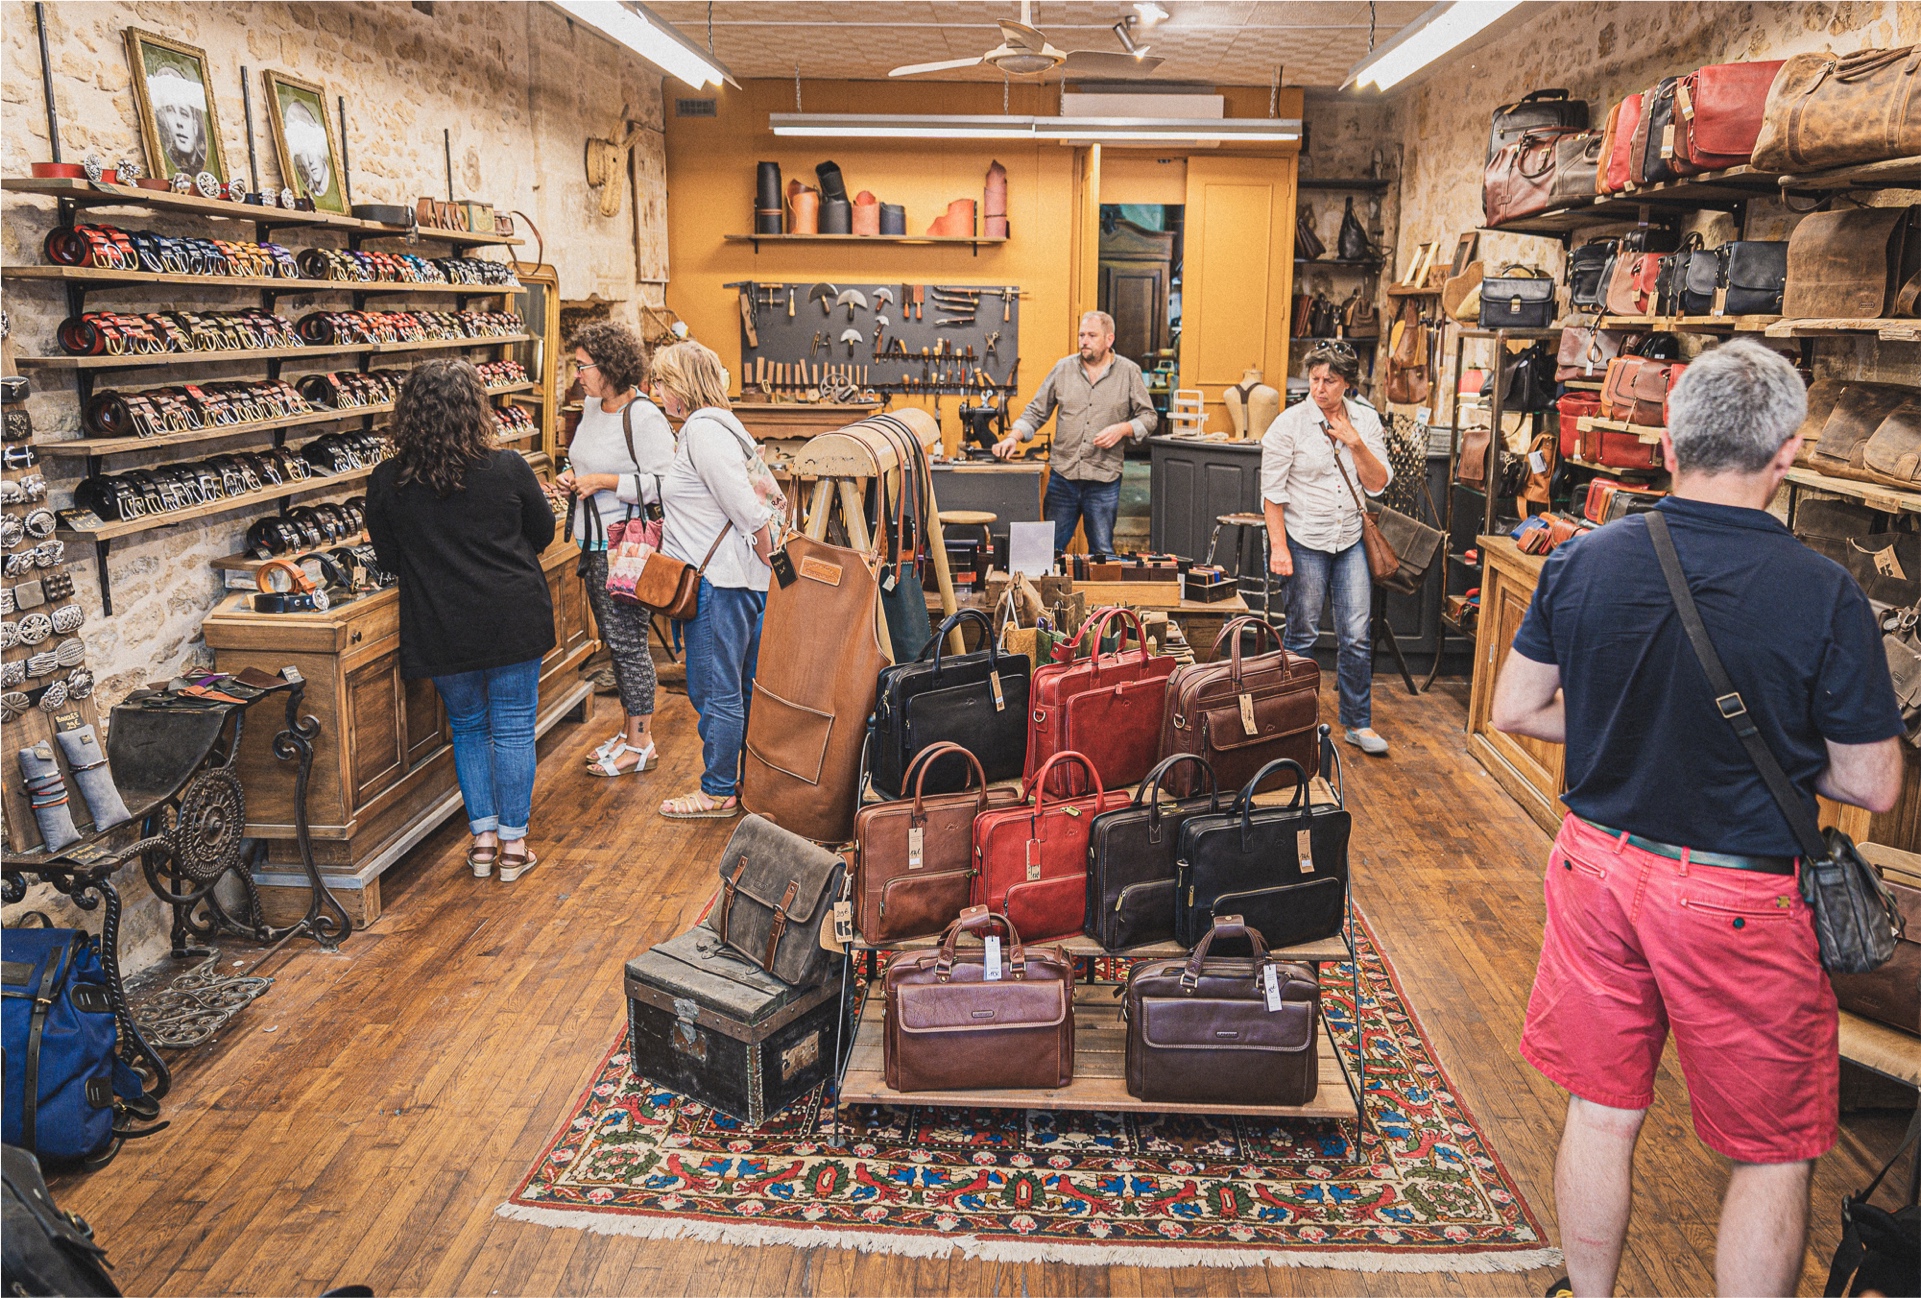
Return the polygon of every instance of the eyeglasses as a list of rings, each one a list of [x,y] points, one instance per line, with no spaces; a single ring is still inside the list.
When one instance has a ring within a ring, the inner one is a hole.
[[[597,363],[590,362],[584,364],[574,360],[570,362],[575,373],[583,373],[588,370],[598,369]]]

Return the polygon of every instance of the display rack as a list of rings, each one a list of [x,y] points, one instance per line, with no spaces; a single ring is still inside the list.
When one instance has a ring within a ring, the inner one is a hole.
[[[1010,236],[948,235],[941,236],[824,234],[724,234],[723,241],[731,243],[751,243],[757,256],[761,243],[832,244],[888,244],[910,246],[962,245],[971,247],[976,257],[982,245],[993,246],[1007,243]]]

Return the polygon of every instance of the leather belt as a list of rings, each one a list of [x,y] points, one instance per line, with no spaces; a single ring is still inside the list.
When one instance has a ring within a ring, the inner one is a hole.
[[[1794,875],[1798,858],[1790,856],[1755,856],[1721,853],[1683,848],[1609,827],[1582,817],[1576,817],[1590,827],[1616,840],[1624,838],[1629,845],[1652,854],[1690,864],[1782,875]]]

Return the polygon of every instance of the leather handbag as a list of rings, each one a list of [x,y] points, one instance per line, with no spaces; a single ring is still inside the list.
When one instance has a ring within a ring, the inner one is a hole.
[[[1677,165],[1686,165],[1690,174],[1748,164],[1761,128],[1769,89],[1783,64],[1779,59],[1707,65],[1681,79],[1675,88],[1673,128],[1669,147]]]
[[[1355,339],[1373,339],[1379,337],[1381,330],[1381,316],[1378,308],[1373,301],[1365,297],[1357,288],[1342,306],[1342,332],[1344,337]]]
[[[1650,314],[1668,316],[1681,314],[1681,302],[1685,286],[1690,255],[1703,249],[1703,239],[1697,231],[1687,235],[1680,248],[1673,252],[1661,255],[1657,261],[1654,296]],[[1703,258],[1709,266],[1710,306],[1714,273],[1719,267],[1711,257]]]
[[[1579,202],[1591,202],[1596,192],[1597,177],[1602,157],[1604,131],[1586,130],[1565,133],[1557,137],[1554,144],[1555,160],[1548,196],[1549,208],[1559,208]]]
[[[1320,669],[1313,657],[1286,652],[1273,628],[1258,618],[1243,616],[1229,621],[1218,633],[1210,661],[1181,665],[1169,680],[1159,748],[1167,755],[1189,754],[1205,759],[1211,777],[1226,787],[1237,788],[1273,759],[1289,757],[1312,775],[1318,770],[1319,754],[1317,739]],[[1195,769],[1183,767],[1165,776],[1169,789],[1178,797],[1193,796]],[[1255,637],[1254,654],[1244,654],[1242,642],[1247,635]]]
[[[1143,1101],[1192,1104],[1299,1106],[1312,1102],[1318,1091],[1319,981],[1311,965],[1271,962],[1265,938],[1236,914],[1218,917],[1189,958],[1140,962],[1131,969],[1123,993],[1123,1012],[1127,1026],[1125,1064],[1127,1093]],[[1208,957],[1216,940],[1242,940],[1252,948],[1250,958]]]
[[[973,906],[947,928],[938,951],[900,955],[888,963],[884,978],[885,1029],[883,1039],[884,1081],[891,1090],[907,1092],[1001,1089],[1058,1089],[1072,1082],[1074,1057],[1073,964],[1056,948],[1026,948],[1014,922],[1003,915]],[[1004,957],[997,950],[990,965],[986,949],[956,950],[959,936],[997,926],[1005,932],[1008,949]]]
[[[1290,329],[1292,336],[1296,338],[1306,338],[1312,336],[1315,305],[1314,295],[1307,293],[1299,293],[1293,297],[1293,313]]]
[[[1338,445],[1333,449],[1333,457],[1360,516],[1361,539],[1371,578],[1377,585],[1397,575],[1402,561],[1381,531],[1374,514],[1362,499],[1351,474],[1339,455]]]
[[[1921,875],[1892,860],[1875,860],[1876,865],[1904,921],[1905,932],[1889,962],[1868,974],[1832,974],[1831,980],[1839,1007],[1852,1014],[1892,1026],[1911,1035],[1921,1035]],[[1911,685],[1921,685],[1911,668],[1909,674]],[[1889,611],[1896,617],[1913,611],[1896,609]],[[1864,855],[1875,850],[1865,844],[1861,850]],[[1921,660],[1910,658],[1910,662],[1921,666]],[[1905,712],[1909,696],[1903,696]]]
[[[1574,391],[1563,394],[1556,402],[1559,438],[1558,451],[1563,458],[1586,458],[1582,448],[1582,434],[1578,426],[1581,419],[1600,416],[1600,404],[1598,395],[1585,391]]]
[[[1173,941],[1177,851],[1181,827],[1191,815],[1221,810],[1213,771],[1205,759],[1193,753],[1176,753],[1157,764],[1125,807],[1097,815],[1090,826],[1086,902],[1082,932],[1110,951]],[[1165,777],[1177,768],[1190,777],[1206,776],[1206,796],[1163,799]]]
[[[1596,326],[1577,326],[1563,329],[1556,353],[1555,383],[1603,378],[1609,361],[1623,352],[1636,335],[1620,331],[1600,329]]]
[[[1921,45],[1895,48],[1861,50],[1845,56],[1827,52],[1796,55],[1784,61],[1768,91],[1761,124],[1752,151],[1752,165],[1762,171],[1798,173],[1921,154]]]
[[[1697,250],[1687,254],[1685,266],[1679,273],[1675,314],[1695,316],[1712,314],[1719,310],[1719,292],[1727,254],[1724,246],[1713,250]]]
[[[1020,798],[1018,790],[1003,786],[989,789],[980,763],[968,750],[953,742],[940,742],[921,750],[908,769],[906,784],[912,798],[864,805],[855,816],[853,857],[855,925],[863,939],[876,946],[942,932],[968,904],[973,880],[973,825],[977,816],[992,807],[1011,805]],[[960,770],[964,782],[970,774],[978,787],[931,795],[924,787],[935,764]]]
[[[1542,329],[1550,327],[1556,314],[1556,284],[1553,279],[1529,267],[1510,265],[1497,277],[1484,277],[1479,322],[1483,329]]]
[[[1729,242],[1716,249],[1716,287],[1720,295],[1714,306],[1716,314],[1737,315],[1779,315],[1782,311],[1787,273],[1788,241],[1741,241]]]
[[[1553,403],[1557,381],[1555,353],[1550,351],[1546,340],[1531,345],[1521,352],[1502,358],[1503,412],[1530,412],[1548,409]]]
[[[1662,446],[1658,443],[1643,443],[1635,433],[1600,429],[1590,426],[1586,431],[1576,431],[1578,458],[1588,463],[1614,469],[1661,469],[1664,463]],[[1568,428],[1578,429],[1578,423],[1564,422],[1564,438]]]
[[[1338,235],[1337,250],[1341,260],[1355,262],[1366,260],[1375,255],[1376,251],[1364,227],[1354,213],[1353,197],[1349,195],[1346,200],[1344,212]]]
[[[1387,367],[1386,398],[1390,403],[1417,404],[1426,399],[1430,390],[1429,333],[1412,298],[1404,298],[1391,334]]]
[[[1610,116],[1599,187],[1603,193],[1620,193],[1634,183],[1633,144],[1642,113],[1643,95],[1637,92],[1627,96],[1616,105]]]
[[[757,815],[747,814],[737,824],[719,861],[720,891],[704,922],[727,948],[792,987],[812,986],[826,977],[832,955],[820,945],[819,928],[826,911],[840,894],[845,866],[841,857]]]
[[[1862,481],[1880,481],[1879,475],[1867,465],[1867,445],[1884,420],[1916,395],[1916,389],[1894,384],[1846,380],[1835,389],[1831,408],[1808,460],[1811,467],[1826,475]]]
[[[1024,654],[1002,654],[986,613],[966,608],[947,618],[915,660],[880,669],[868,748],[869,775],[873,788],[891,798],[903,796],[905,773],[917,754],[946,740],[964,744],[985,771],[984,783],[1014,779],[1023,775],[1032,663]],[[982,649],[971,653],[947,655],[948,633],[967,621],[981,627]],[[927,782],[930,793],[948,793],[964,786],[966,769],[950,763]]]
[[[1324,255],[1326,248],[1315,229],[1313,207],[1303,204],[1297,215],[1295,242],[1295,256],[1307,260],[1317,260]]]
[[[1797,319],[1858,319],[1910,314],[1914,309],[1913,293],[1921,293],[1921,222],[1915,218],[1916,207],[1887,207],[1818,212],[1805,217],[1791,232],[1788,242],[1783,314]]]
[[[1484,491],[1487,472],[1487,462],[1492,440],[1491,431],[1487,426],[1475,425],[1461,429],[1455,477],[1462,484]]]
[[[1500,150],[1512,144],[1525,134],[1543,129],[1582,131],[1589,126],[1589,107],[1585,100],[1571,99],[1565,88],[1551,88],[1530,92],[1519,101],[1497,107],[1491,115],[1489,144],[1483,163],[1490,161]]]
[[[1665,427],[1665,397],[1686,366],[1682,363],[1639,356],[1621,356],[1610,362],[1603,384],[1601,398],[1603,418],[1649,427]]]
[[[1413,595],[1422,587],[1445,539],[1445,533],[1416,516],[1383,504],[1373,510],[1374,520],[1387,544],[1398,557],[1399,565],[1395,574],[1377,583],[1388,590]],[[1441,516],[1428,492],[1423,463],[1420,473],[1420,490],[1428,500],[1430,515],[1439,521]]]
[[[1568,255],[1565,276],[1569,289],[1569,304],[1572,309],[1598,313],[1604,309],[1605,276],[1618,241],[1604,238],[1591,240],[1571,250]]]
[[[683,621],[691,620],[697,612],[699,585],[706,567],[731,529],[728,523],[716,537],[700,565],[695,567],[655,549],[647,554],[633,588],[633,601],[672,619]]]
[[[1675,93],[1680,77],[1666,77],[1644,95],[1642,116],[1635,129],[1640,151],[1640,170],[1635,182],[1650,185],[1667,182],[1692,173],[1693,169],[1685,160],[1673,156],[1672,142],[1675,125]]]
[[[1177,665],[1173,657],[1151,652],[1138,612],[1124,608],[1106,608],[1089,617],[1067,652],[1087,655],[1044,665],[1034,672],[1024,773],[1029,779],[1056,754],[1075,751],[1103,785],[1115,787],[1136,785],[1159,757],[1158,744],[1167,681]],[[1136,648],[1099,651],[1111,623],[1116,623],[1122,645],[1131,630]],[[1076,767],[1061,770],[1050,791],[1058,795],[1079,792],[1082,786],[1071,784]]]
[[[970,901],[1007,915],[1030,932],[1049,939],[1080,933],[1084,915],[1090,824],[1099,813],[1125,806],[1130,796],[1126,789],[1104,790],[1094,765],[1080,753],[1066,752],[1053,755],[1023,787],[1018,805],[991,808],[975,817],[974,826],[975,873]],[[1050,778],[1061,765],[1078,765],[1085,771],[1093,791],[1081,797],[1049,799]]]
[[[1545,211],[1549,205],[1549,195],[1554,179],[1557,141],[1561,132],[1543,131],[1529,133],[1498,151],[1488,163],[1484,172],[1484,223],[1491,229]]]
[[[1886,415],[1865,444],[1864,457],[1867,467],[1885,481],[1912,488],[1921,484],[1921,395],[1909,397]]]
[[[1350,814],[1336,804],[1313,804],[1304,768],[1286,758],[1265,765],[1245,786],[1226,813],[1195,815],[1183,826],[1177,866],[1176,938],[1190,948],[1207,935],[1217,914],[1239,915],[1283,948],[1334,936],[1345,919]],[[1286,806],[1255,805],[1254,796],[1268,776],[1281,772],[1293,775],[1297,787]]]

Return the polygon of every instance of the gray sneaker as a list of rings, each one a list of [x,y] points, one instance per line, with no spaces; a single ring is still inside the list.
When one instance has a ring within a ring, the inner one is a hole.
[[[1385,755],[1388,751],[1388,742],[1370,727],[1357,729],[1351,727],[1345,730],[1344,738],[1347,742],[1356,746],[1369,755]]]

